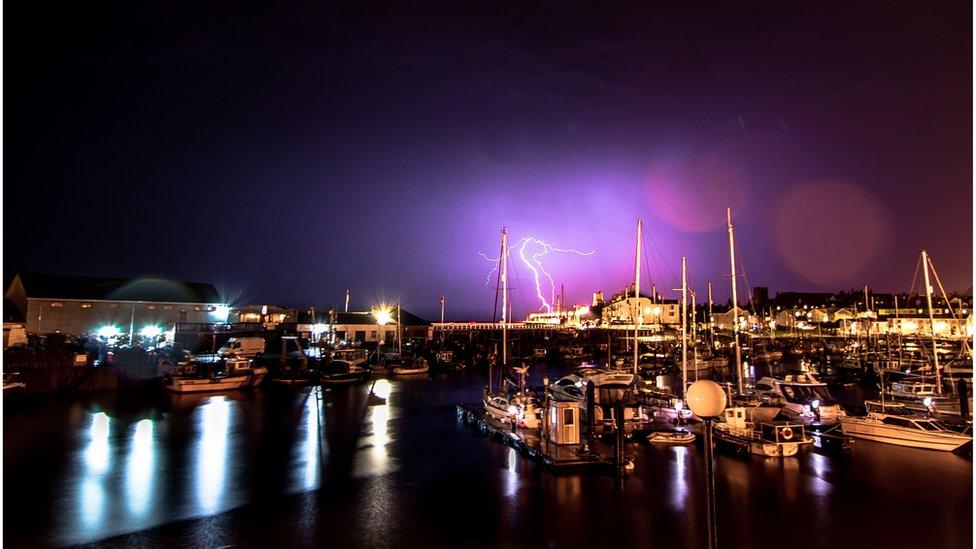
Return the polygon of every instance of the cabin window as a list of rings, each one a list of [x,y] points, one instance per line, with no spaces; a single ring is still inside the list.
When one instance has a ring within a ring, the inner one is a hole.
[[[79,306],[83,309],[90,309],[92,306],[92,304],[90,303],[83,303]]]
[[[200,305],[194,307],[195,312],[196,311],[202,311],[202,306],[198,306]]]
[[[566,408],[563,412],[563,424],[566,426],[570,426],[574,425],[575,418],[574,409],[570,408]]]
[[[173,309],[173,305],[169,304],[165,305],[163,307],[164,310],[171,310]]]
[[[156,309],[156,305],[152,304],[148,304],[147,303],[146,308],[150,310],[154,310]]]
[[[902,418],[892,417],[887,417],[883,419],[883,424],[889,425],[907,428],[916,428],[911,421]]]
[[[370,331],[370,339],[373,340],[377,339],[377,333],[379,333],[375,330],[371,330],[373,331]]]
[[[365,341],[365,334],[366,334],[365,330],[357,330],[355,333],[355,340],[361,342]]]
[[[55,309],[59,309],[63,308],[63,303],[61,302],[51,302],[50,305],[50,307]]]
[[[762,391],[767,391],[772,390],[772,386],[765,384],[760,383],[756,385],[756,389]]]

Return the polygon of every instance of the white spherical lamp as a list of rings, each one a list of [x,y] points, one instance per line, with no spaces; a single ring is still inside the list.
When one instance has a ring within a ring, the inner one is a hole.
[[[692,412],[697,416],[702,418],[709,417],[715,417],[721,415],[725,409],[727,401],[725,392],[720,385],[712,381],[706,380],[700,380],[691,384],[688,389],[686,395],[687,404]]]

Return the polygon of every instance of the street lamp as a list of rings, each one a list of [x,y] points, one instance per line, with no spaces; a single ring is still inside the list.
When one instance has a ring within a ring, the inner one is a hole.
[[[690,385],[686,394],[686,402],[693,413],[704,421],[704,435],[706,474],[707,517],[708,527],[708,545],[710,549],[714,549],[717,545],[717,534],[714,487],[712,431],[712,423],[714,419],[722,414],[726,406],[727,400],[725,392],[719,384],[709,380],[699,380]]]

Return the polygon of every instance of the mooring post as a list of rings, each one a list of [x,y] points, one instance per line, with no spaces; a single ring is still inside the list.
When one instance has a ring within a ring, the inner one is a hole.
[[[588,433],[588,438],[592,439],[594,436],[595,410],[595,400],[594,387],[591,382],[586,382],[586,395],[587,411]]]
[[[618,474],[622,475],[625,467],[624,458],[625,429],[624,412],[624,405],[622,400],[617,400],[614,406],[616,430],[615,459]]]
[[[715,500],[714,474],[713,469],[713,454],[712,429],[713,417],[704,417],[704,447],[705,453],[706,478],[707,520],[708,533],[707,538],[709,549],[715,549],[717,546],[717,520]]]

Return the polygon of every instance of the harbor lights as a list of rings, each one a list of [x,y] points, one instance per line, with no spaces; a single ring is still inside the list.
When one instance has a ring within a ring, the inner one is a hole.
[[[120,330],[115,326],[107,325],[102,327],[97,331],[97,335],[102,338],[109,340],[116,337],[120,335]]]
[[[158,338],[162,334],[162,330],[160,327],[153,325],[148,325],[143,328],[140,332],[140,336],[147,338]]]
[[[711,380],[699,380],[690,385],[686,394],[686,402],[693,413],[704,421],[704,435],[706,475],[707,520],[708,526],[708,548],[713,549],[717,547],[717,533],[713,462],[712,424],[715,418],[721,415],[725,409],[727,401],[726,395],[721,386]]]
[[[392,314],[390,309],[386,308],[381,308],[373,311],[373,314],[376,320],[379,325],[384,325],[389,324],[392,320]]]

